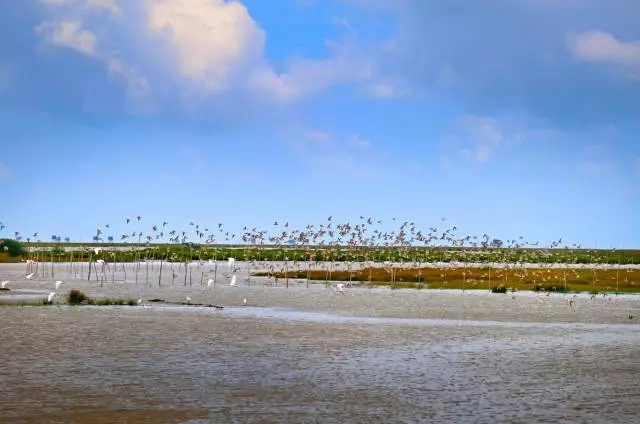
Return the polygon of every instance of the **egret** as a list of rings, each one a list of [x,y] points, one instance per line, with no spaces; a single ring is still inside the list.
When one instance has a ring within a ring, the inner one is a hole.
[[[100,259],[96,260],[97,265],[98,264],[102,264],[100,265],[104,264],[104,260],[103,259]]]
[[[55,282],[55,288],[57,291],[62,283],[63,285],[63,281],[59,280]]]
[[[338,293],[343,294],[344,292],[344,284],[342,283],[336,283],[338,284],[334,284],[333,286],[337,294]]]
[[[214,281],[213,279],[209,279],[207,283],[207,287],[211,287],[213,285]]]
[[[97,247],[93,249],[95,250],[94,251],[96,255],[100,253],[101,249],[102,248]]]
[[[2,288],[6,288],[6,286],[9,282],[8,280],[4,280],[6,281],[2,281],[0,284],[1,289]]]
[[[236,275],[234,275],[231,277],[231,281],[229,285],[231,286],[235,286],[236,284]]]
[[[51,303],[53,299],[56,294],[55,292],[50,292],[48,296],[47,297],[47,302],[50,303]]]
[[[141,298],[139,299],[138,299],[137,303],[139,306],[142,302],[142,298]]]
[[[188,304],[190,304],[191,300],[192,299],[188,296],[186,296],[187,305]]]
[[[247,304],[247,299],[245,298],[243,298],[243,306],[246,306]]]
[[[34,274],[35,273],[31,273],[27,275],[26,274],[26,278],[30,280],[33,276]]]
[[[233,266],[235,262],[235,258],[231,257],[229,257],[228,260],[228,267],[231,269]]]

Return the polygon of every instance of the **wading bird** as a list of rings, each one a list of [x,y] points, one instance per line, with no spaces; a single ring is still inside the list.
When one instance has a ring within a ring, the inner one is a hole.
[[[61,284],[64,284],[62,283],[64,282],[59,280],[55,282],[55,290],[58,290]]]
[[[8,280],[4,280],[6,281],[2,281],[0,284],[1,289],[2,288],[6,288],[6,286],[9,282]]]

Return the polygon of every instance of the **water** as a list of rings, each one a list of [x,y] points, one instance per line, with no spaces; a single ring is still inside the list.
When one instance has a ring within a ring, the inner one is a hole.
[[[152,304],[148,307],[0,307],[0,383],[3,388],[0,411],[3,423],[53,422],[132,423],[253,423],[464,422],[483,423],[549,422],[632,423],[640,411],[640,396],[636,376],[640,374],[640,329],[637,318],[627,318],[640,308],[640,298],[632,296],[604,298],[575,297],[575,309],[568,306],[567,296],[501,295],[476,292],[395,290],[354,288],[339,296],[322,285],[291,284],[289,288],[265,286],[258,281],[250,286],[204,288],[199,285],[150,287],[128,283],[98,283],[65,279],[61,292],[77,287],[94,296],[126,296],[183,301],[187,294],[196,302],[211,302],[224,305],[224,310]],[[12,279],[11,292],[0,292],[0,298],[13,295],[41,297],[52,289],[55,279],[32,281],[20,280],[23,268],[0,267],[0,279]],[[249,307],[240,306],[246,296]]]

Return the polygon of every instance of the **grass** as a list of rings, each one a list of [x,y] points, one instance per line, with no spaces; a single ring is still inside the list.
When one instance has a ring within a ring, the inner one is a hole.
[[[136,262],[142,258],[172,262],[178,262],[227,258],[231,256],[240,261],[252,260],[267,261],[278,261],[288,257],[290,261],[310,261],[363,262],[369,260],[376,262],[388,261],[433,263],[438,262],[469,262],[482,263],[501,262],[572,263],[587,264],[591,263],[628,264],[640,262],[640,250],[569,249],[501,248],[419,247],[370,247],[320,246],[308,245],[297,247],[284,247],[276,245],[264,245],[260,247],[244,245],[197,245],[189,247],[181,244],[100,244],[104,249],[97,255],[86,249],[96,245],[88,243],[80,246],[75,243],[52,244],[48,243],[24,243],[31,250],[27,255],[12,257],[5,253],[0,253],[0,263],[14,263],[29,259],[37,260],[41,259],[46,262],[85,261],[101,259],[108,263],[115,262]],[[127,250],[110,250],[116,247],[121,248],[126,246]],[[75,249],[66,253],[63,248]]]
[[[562,292],[566,291],[615,292],[640,292],[640,270],[614,270],[564,269],[535,268],[531,269],[498,269],[452,268],[443,269],[433,268],[397,268],[395,272],[396,280],[394,286],[398,288],[416,288],[419,283],[429,288],[468,289],[481,289],[492,290],[500,286],[521,290]],[[345,281],[360,282],[374,286],[386,286],[393,285],[390,280],[390,273],[381,268],[366,268],[358,271],[332,271],[329,276],[326,270],[317,270],[287,271],[287,278],[306,279],[317,281]],[[272,276],[281,279],[286,277],[284,272],[262,272],[251,274],[255,276]]]
[[[24,259],[20,256],[13,257],[6,252],[0,252],[0,263],[19,263],[23,261]]]
[[[70,305],[79,305],[108,306],[124,305],[133,306],[137,306],[137,300],[129,298],[128,299],[120,298],[91,298],[81,291],[73,289],[75,290],[70,290],[67,296],[67,303]]]

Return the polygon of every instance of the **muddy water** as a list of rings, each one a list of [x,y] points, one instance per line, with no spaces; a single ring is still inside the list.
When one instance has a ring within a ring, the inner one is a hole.
[[[321,285],[291,284],[289,288],[254,285],[203,287],[198,284],[153,286],[131,283],[92,283],[59,277],[65,281],[59,292],[78,287],[93,296],[157,297],[179,301],[190,295],[193,302],[206,301],[225,305],[225,310],[154,305],[147,307],[0,307],[0,422],[129,423],[241,423],[476,422],[480,423],[521,422],[634,423],[640,410],[640,360],[639,301],[637,297],[595,298],[577,296],[570,307],[566,296],[492,295],[486,293],[371,289],[349,289],[341,296]],[[38,298],[52,290],[54,279],[25,281],[22,269],[0,268],[0,280],[11,279],[11,291],[0,293],[0,299],[15,295]],[[248,306],[240,306],[246,297]]]

